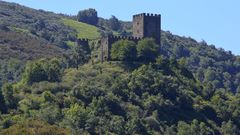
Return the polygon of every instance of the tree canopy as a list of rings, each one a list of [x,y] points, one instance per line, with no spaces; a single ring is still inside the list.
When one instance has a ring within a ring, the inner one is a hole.
[[[120,30],[121,26],[121,24],[117,17],[113,16],[111,16],[111,17],[108,21],[108,25],[110,29],[111,27],[111,29],[116,31]]]
[[[154,61],[155,59],[159,54],[159,47],[160,49],[159,45],[156,44],[154,40],[155,39],[148,38],[144,38],[146,39],[143,39],[138,42],[137,49],[137,54],[140,60],[145,61]]]
[[[97,12],[95,9],[90,8],[90,9],[83,10],[78,12],[77,19],[78,21],[94,25],[97,25],[98,21],[98,17]]]
[[[132,61],[136,60],[136,53],[137,55],[136,48],[136,44],[134,42],[126,40],[120,40],[118,41],[113,44],[112,43],[111,53],[111,57],[113,60],[128,61]]]
[[[32,84],[36,82],[46,81],[53,82],[59,81],[61,76],[61,69],[60,62],[56,59],[50,59],[52,60],[45,59],[41,59],[33,62],[30,62],[26,65],[25,70],[23,74],[23,78],[22,79],[23,83],[30,84]]]

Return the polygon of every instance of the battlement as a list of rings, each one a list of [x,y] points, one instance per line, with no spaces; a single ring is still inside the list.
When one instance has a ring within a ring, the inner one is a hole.
[[[89,41],[89,39],[85,38],[81,38],[77,40],[81,41]]]
[[[160,17],[162,15],[158,14],[154,14],[146,13],[143,13],[139,14],[133,15],[133,18],[138,17]]]
[[[80,45],[86,46],[89,45],[89,39],[85,38],[82,38],[77,40],[77,44]]]
[[[107,35],[109,36],[104,37],[109,39],[112,40],[130,40],[137,41],[141,39],[142,38],[130,36],[119,36],[111,35]]]

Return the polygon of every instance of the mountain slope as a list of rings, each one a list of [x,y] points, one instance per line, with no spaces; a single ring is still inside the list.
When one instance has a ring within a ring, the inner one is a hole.
[[[74,30],[70,29],[61,22],[61,18],[64,17],[64,16],[41,10],[37,10],[29,8],[13,3],[11,3],[0,1],[0,26],[8,27],[14,31],[18,29],[22,29],[30,35],[35,36],[42,39],[54,44],[60,47],[64,47],[63,40],[68,40],[68,36],[67,33],[71,33]]]
[[[4,31],[0,30],[0,54],[0,59],[2,60],[6,59],[5,60],[12,58],[15,58],[21,60],[31,60],[40,58],[59,57],[62,55],[63,55],[63,50],[57,46],[51,45],[48,43],[38,39],[39,38],[29,36],[29,35],[21,33],[21,32]]]
[[[162,30],[161,56],[154,61],[138,62],[127,62],[115,61],[99,63],[85,61],[85,53],[81,48],[75,47],[72,54],[68,52],[68,43],[73,43],[77,38],[95,38],[100,36],[99,28],[73,20],[71,16],[60,15],[40,10],[36,10],[16,4],[0,1],[0,109],[0,134],[51,134],[54,130],[54,134],[141,134],[145,135],[160,134],[183,135],[199,134],[203,135],[222,134],[240,134],[240,93],[240,58],[222,49],[218,49],[204,42],[198,42],[191,38],[181,37]],[[131,23],[121,21],[123,28],[129,33]],[[70,68],[71,61],[75,64],[75,68]],[[98,48],[98,45],[91,44],[91,48]],[[63,55],[67,56],[71,59],[61,59]]]
[[[238,126],[240,121],[239,116],[239,96],[226,91],[219,91],[213,94],[209,99],[205,99],[203,89],[206,87],[199,83],[187,69],[174,60],[160,59],[155,63],[149,64],[117,62],[107,62],[100,64],[86,64],[76,69],[66,69],[62,76],[61,82],[54,82],[42,81],[27,85],[21,81],[3,88],[15,91],[11,101],[18,103],[7,111],[15,110],[15,113],[0,115],[0,125],[9,124],[1,130],[3,134],[7,134],[11,130],[15,133],[19,133],[24,129],[29,132],[32,130],[24,128],[20,125],[26,125],[34,119],[35,123],[39,120],[39,127],[33,124],[32,129],[36,129],[41,126],[41,130],[36,130],[36,132],[46,131],[50,132],[46,126],[41,125],[42,121],[49,123],[55,128],[60,127],[62,131],[69,131],[73,134],[79,133],[84,134],[140,134],[144,135],[159,134],[167,134],[170,132],[174,135],[181,134],[185,135],[197,133],[202,134],[222,134],[232,132],[239,134]],[[25,73],[30,71],[25,70]]]
[[[21,75],[22,70],[24,67],[27,60],[33,60],[41,58],[45,58],[60,57],[69,53],[68,46],[67,42],[74,42],[77,37],[73,34],[77,31],[63,24],[62,18],[66,18],[69,19],[70,17],[41,10],[37,10],[23,6],[17,4],[0,1],[0,63],[1,61],[0,70],[0,87],[3,81],[10,82],[18,79]],[[18,66],[12,66],[11,62],[16,63],[22,63]]]
[[[56,56],[58,56],[60,48],[65,48],[72,44],[76,38],[87,38],[94,39],[100,36],[100,28],[72,20],[72,17],[56,14],[49,12],[29,8],[16,4],[0,1],[0,29],[2,29],[0,32],[4,32],[7,28],[16,35],[22,33],[28,37],[34,38],[34,42],[38,42],[36,44],[43,45],[50,44],[48,45],[58,46],[51,49],[46,49],[42,48],[41,54],[35,54],[39,56],[48,56],[52,54],[55,55],[52,51],[56,51]],[[174,35],[169,32],[162,31],[162,39],[161,54],[168,58],[172,57],[173,58],[184,61],[189,70],[193,72],[195,77],[203,83],[207,85],[211,85],[212,89],[216,90],[219,89],[227,89],[234,92],[240,90],[240,58],[222,49],[218,49],[213,45],[209,45],[205,42],[197,42],[191,38],[187,38]],[[120,21],[123,26],[127,26],[122,29],[129,32],[129,27],[132,23]],[[21,46],[26,50],[30,49],[23,45],[20,40],[15,40],[15,44]],[[17,53],[9,47],[11,49],[5,50],[4,55]],[[27,58],[31,58],[31,51],[27,51],[22,57]],[[39,50],[36,45],[32,45],[32,49]],[[12,40],[12,37],[7,39]],[[61,52],[65,54],[65,51]]]
[[[226,89],[230,91],[235,92],[240,90],[240,60],[239,56],[233,55],[230,51],[226,51],[221,48],[217,48],[213,45],[209,45],[204,41],[200,42],[200,43],[191,38],[182,37],[174,35],[169,32],[162,32],[162,49],[161,53],[168,58],[172,57],[184,61],[188,69],[192,71],[197,79],[203,83],[210,86],[212,90]]]

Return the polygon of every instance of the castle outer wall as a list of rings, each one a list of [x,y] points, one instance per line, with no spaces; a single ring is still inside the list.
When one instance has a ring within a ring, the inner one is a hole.
[[[110,36],[103,37],[101,40],[101,61],[107,61],[111,60],[111,54],[110,54],[111,52],[112,44],[120,40],[127,40],[132,41],[136,43],[142,38],[135,37],[131,37],[119,36],[108,35]]]

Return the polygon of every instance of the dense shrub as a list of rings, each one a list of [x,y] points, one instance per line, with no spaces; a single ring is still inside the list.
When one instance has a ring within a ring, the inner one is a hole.
[[[46,81],[53,82],[60,81],[61,77],[61,66],[59,60],[55,59],[50,59],[52,60],[46,59],[41,59],[33,62],[29,62],[26,66],[23,76],[22,81],[27,84],[32,84],[36,82]]]
[[[137,51],[138,59],[141,61],[154,61],[159,54],[159,45],[156,44],[154,40],[155,39],[148,38],[147,38],[140,40],[138,43],[137,47]]]
[[[132,61],[136,60],[136,44],[134,42],[126,40],[120,40],[116,42],[112,45],[111,53],[111,57],[113,60],[128,61]]]
[[[1,131],[0,132],[3,135],[10,135],[8,134],[15,135],[23,134],[32,135],[37,135],[35,134],[42,135],[70,135],[70,131],[66,129],[58,127],[55,125],[51,125],[45,122],[37,120],[30,120],[28,121],[20,122],[16,124],[15,124],[9,128]]]

